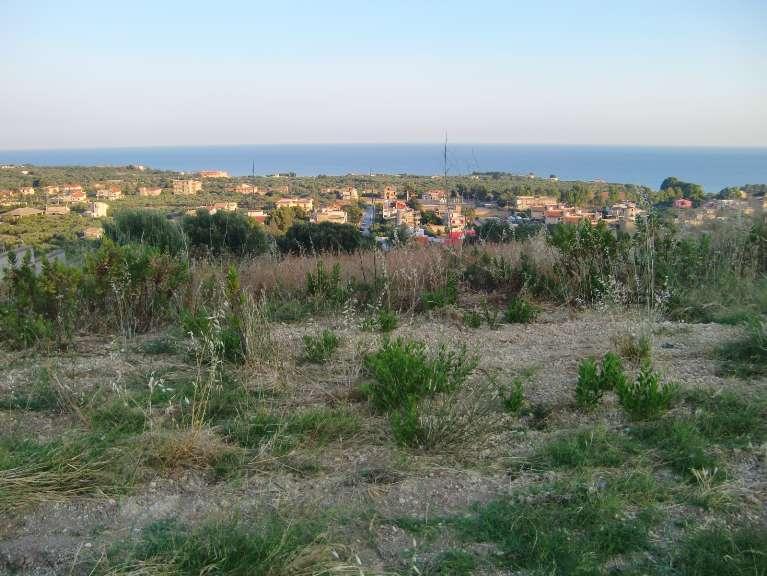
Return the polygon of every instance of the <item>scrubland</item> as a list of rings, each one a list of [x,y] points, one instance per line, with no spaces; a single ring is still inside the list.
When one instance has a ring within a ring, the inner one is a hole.
[[[0,570],[10,574],[713,574],[767,574],[767,437],[765,243],[763,223],[724,227],[701,236],[684,235],[651,219],[630,237],[586,225],[547,231],[510,243],[294,255],[188,257],[143,244],[103,243],[77,266],[49,263],[38,273],[20,262],[4,277],[0,313]]]

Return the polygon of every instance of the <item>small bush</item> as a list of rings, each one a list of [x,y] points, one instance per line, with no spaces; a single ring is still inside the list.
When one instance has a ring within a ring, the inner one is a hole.
[[[678,386],[670,383],[661,383],[660,375],[653,371],[651,363],[645,362],[642,367],[635,381],[631,382],[626,381],[616,390],[621,405],[632,419],[641,420],[655,418],[668,409],[678,393]]]
[[[635,365],[650,360],[652,352],[652,344],[649,336],[645,335],[638,338],[632,334],[626,334],[616,338],[615,343],[620,356]]]
[[[600,375],[600,386],[603,391],[607,391],[616,390],[625,385],[626,379],[623,369],[622,363],[619,356],[609,351],[603,358]]]
[[[576,401],[579,406],[588,408],[596,406],[599,402],[603,394],[602,382],[600,378],[596,361],[592,358],[586,358],[579,363],[578,372],[578,378],[575,391]]]
[[[316,308],[321,309],[334,309],[343,305],[348,299],[350,295],[350,286],[341,279],[341,267],[339,263],[334,264],[330,272],[326,271],[322,260],[317,260],[315,272],[308,272],[306,276],[306,292],[309,297],[313,299]]]
[[[324,329],[318,336],[304,335],[303,339],[305,351],[305,357],[308,362],[318,364],[322,364],[326,362],[337,348],[339,344],[339,339],[337,335],[329,329]]]
[[[386,340],[380,349],[366,358],[365,364],[373,379],[365,391],[375,407],[381,410],[393,410],[405,405],[412,399],[418,399],[435,394],[454,390],[463,383],[476,366],[477,359],[469,356],[464,348],[449,350],[442,346],[433,354],[428,353],[423,343],[411,340]]]
[[[525,324],[534,321],[539,312],[538,308],[524,299],[518,297],[512,299],[509,303],[505,312],[505,318],[508,323],[521,323]]]
[[[383,333],[388,333],[396,329],[398,322],[396,312],[386,309],[381,309],[378,314],[377,321],[379,330]]]

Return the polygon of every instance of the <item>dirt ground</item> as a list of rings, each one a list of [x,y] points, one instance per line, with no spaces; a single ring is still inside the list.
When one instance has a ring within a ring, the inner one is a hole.
[[[716,345],[735,336],[737,329],[716,324],[692,325],[663,322],[649,325],[637,317],[610,311],[573,312],[549,309],[535,324],[469,329],[448,313],[432,318],[420,316],[402,320],[395,335],[416,338],[434,344],[465,345],[480,358],[471,381],[480,382],[490,374],[507,379],[527,369],[526,400],[548,407],[547,428],[538,431],[513,418],[473,445],[450,453],[423,454],[398,448],[391,439],[386,420],[372,414],[365,404],[353,398],[362,376],[361,360],[366,350],[374,349],[381,336],[349,326],[350,320],[333,323],[343,345],[336,358],[323,367],[298,363],[302,335],[328,323],[280,326],[273,335],[283,360],[281,366],[244,371],[238,375],[248,385],[280,390],[279,401],[286,406],[350,404],[366,418],[361,435],[315,450],[299,448],[279,463],[249,470],[243,478],[212,483],[202,472],[189,471],[175,477],[157,477],[126,496],[79,498],[42,504],[15,514],[0,513],[0,573],[68,574],[78,558],[96,554],[111,543],[130,538],[151,522],[172,517],[193,523],[224,513],[248,517],[272,509],[288,514],[348,511],[356,520],[341,528],[366,564],[382,567],[403,559],[404,550],[413,548],[412,538],[391,521],[400,516],[431,517],[457,512],[511,491],[532,481],[526,472],[509,473],[509,463],[529,455],[534,447],[558,431],[598,422],[620,426],[623,416],[611,400],[592,413],[582,414],[571,407],[579,360],[587,356],[600,356],[615,347],[616,337],[652,331],[654,367],[684,388],[723,389],[764,384],[719,377],[713,351]],[[0,373],[0,394],[28,386],[43,365],[84,396],[102,386],[121,386],[127,378],[147,377],[185,366],[183,356],[139,354],[133,345],[122,351],[119,342],[90,338],[79,341],[76,352],[54,357],[2,353],[0,363],[7,367]],[[76,423],[72,417],[41,412],[0,411],[0,433],[50,439]],[[765,509],[767,489],[764,460],[746,458],[737,465],[733,482]]]

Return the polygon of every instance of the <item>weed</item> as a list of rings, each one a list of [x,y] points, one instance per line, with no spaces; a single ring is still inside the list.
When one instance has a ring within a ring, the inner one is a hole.
[[[429,310],[441,308],[456,303],[458,295],[458,286],[457,281],[453,278],[449,278],[444,285],[432,291],[424,292],[421,296],[421,302],[424,309]]]
[[[59,395],[51,382],[51,376],[49,370],[44,368],[40,370],[36,377],[30,384],[27,390],[19,391],[13,391],[0,398],[0,408],[8,410],[26,410],[39,412],[46,411],[53,411],[60,408],[60,399]]]
[[[360,574],[361,567],[348,559],[353,556],[344,546],[332,546],[321,542],[321,525],[308,521],[286,523],[276,515],[260,518],[255,526],[250,522],[225,519],[195,527],[186,526],[173,520],[158,521],[144,528],[139,541],[114,547],[92,572],[109,575],[145,573],[144,566],[151,566],[151,573],[184,575],[217,574],[227,575],[262,574],[277,576],[320,574]]]
[[[594,429],[580,430],[573,434],[569,432],[560,436],[543,447],[536,455],[534,460],[539,463],[561,468],[616,467],[623,465],[630,457],[638,452],[634,444],[618,433],[610,431],[603,427],[599,427]]]
[[[731,342],[726,343],[720,346],[719,353],[724,371],[743,378],[761,375],[767,373],[767,329],[762,318],[757,316],[750,316],[744,325],[744,332],[741,337]]]
[[[693,574],[697,576],[718,576],[726,574],[733,576],[767,576],[767,529],[762,525],[747,525],[734,528],[716,525],[695,530],[683,543],[679,551],[672,560],[672,566],[678,574]]]
[[[624,381],[616,391],[621,405],[631,418],[637,420],[657,418],[660,414],[668,409],[676,397],[679,389],[676,384],[668,383],[661,383],[661,378],[659,374],[653,371],[651,363],[644,363],[636,379],[632,382]]]
[[[133,435],[141,433],[144,429],[146,425],[146,415],[143,410],[129,403],[126,399],[116,398],[90,412],[89,417],[90,422],[93,429],[103,433],[115,435]]]
[[[511,414],[519,414],[525,404],[523,379],[520,377],[514,377],[508,387],[504,387],[502,386],[499,392],[503,406],[505,411]]]
[[[329,329],[325,329],[318,336],[304,335],[303,338],[305,353],[305,357],[308,362],[319,364],[324,364],[328,360],[339,345],[339,339],[337,335]]]
[[[634,334],[624,334],[615,339],[616,348],[620,356],[633,364],[638,365],[651,359],[652,349],[652,344],[649,336],[643,335],[637,338]]]
[[[631,435],[645,445],[657,451],[664,463],[677,473],[690,481],[695,481],[693,470],[719,470],[719,479],[723,474],[723,468],[711,451],[709,442],[702,436],[694,424],[689,422],[670,419],[663,419],[658,421],[644,423],[631,430]]]
[[[767,402],[761,397],[744,399],[731,392],[694,391],[686,393],[686,399],[694,403],[695,409],[693,416],[695,423],[701,434],[711,441],[731,446],[745,447],[751,444],[759,445],[767,439]]]
[[[475,508],[470,515],[442,520],[454,528],[460,538],[472,542],[492,544],[498,549],[491,559],[498,565],[514,572],[573,574],[602,574],[603,565],[616,559],[649,548],[648,530],[657,521],[653,503],[660,492],[651,476],[634,472],[622,477],[608,478],[601,488],[581,482],[549,484],[520,497],[502,498]],[[638,514],[632,510],[635,505],[642,505]]]
[[[463,319],[463,324],[470,328],[477,329],[482,326],[483,319],[481,315],[477,312],[473,310],[469,310],[464,312]]]
[[[139,351],[142,353],[151,355],[174,354],[178,351],[178,345],[173,339],[166,337],[160,337],[153,339],[144,341],[139,347]]]
[[[539,312],[538,308],[524,299],[519,297],[511,299],[505,311],[505,320],[510,323],[521,323],[525,324],[534,321]]]

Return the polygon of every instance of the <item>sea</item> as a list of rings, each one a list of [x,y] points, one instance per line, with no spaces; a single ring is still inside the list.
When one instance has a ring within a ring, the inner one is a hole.
[[[447,143],[447,164],[444,160],[444,143],[428,144],[318,144],[154,147],[30,150],[0,150],[0,164],[28,164],[50,166],[116,166],[138,164],[157,169],[191,172],[202,170],[223,170],[234,176],[261,175],[292,172],[302,176],[359,174],[396,174],[441,175],[446,165],[448,175],[463,175],[478,172],[500,171],[523,175],[531,173],[541,177],[557,176],[561,180],[601,181],[644,185],[656,190],[667,176],[674,176],[682,180],[701,184],[709,194],[730,186],[767,183],[767,148],[594,146]]]

